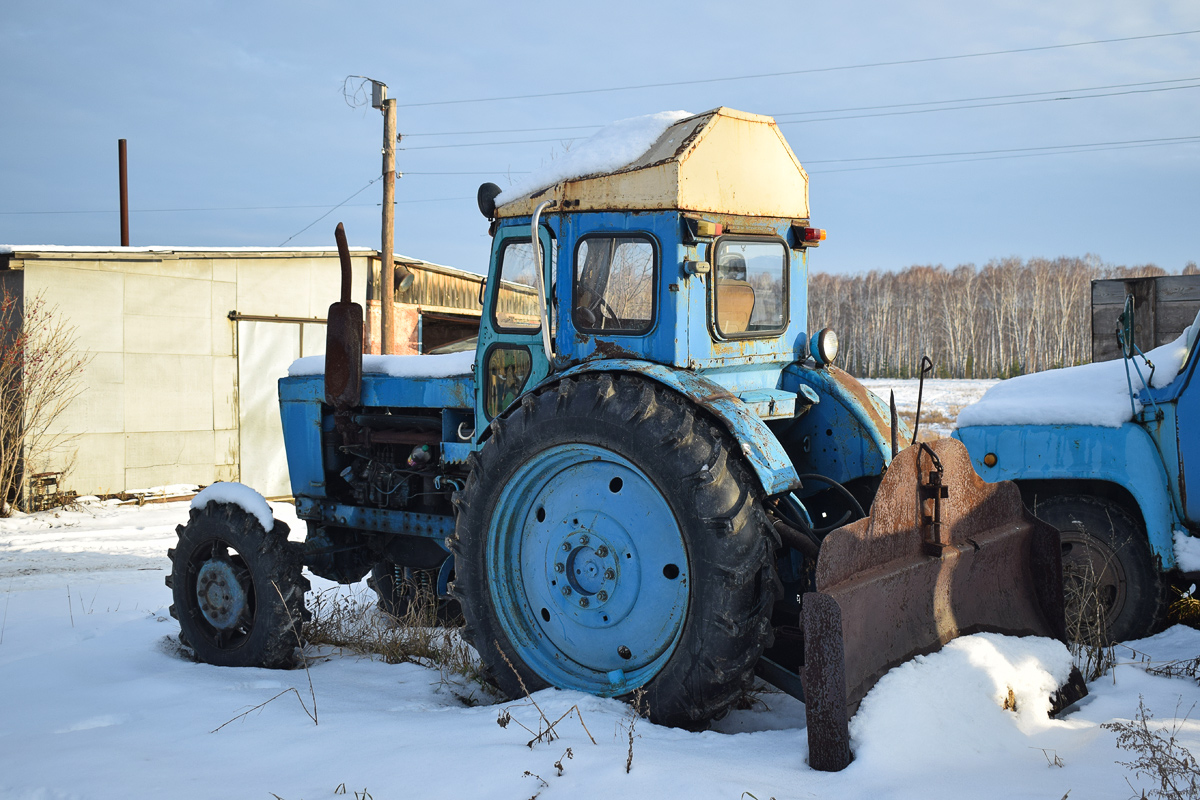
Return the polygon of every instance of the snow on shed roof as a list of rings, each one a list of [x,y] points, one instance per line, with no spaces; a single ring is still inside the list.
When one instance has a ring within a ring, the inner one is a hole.
[[[722,107],[670,123],[680,111],[616,122],[584,142],[557,165],[553,164],[498,197],[497,217],[529,216],[542,200],[555,200],[560,210],[680,210],[754,216],[808,219],[808,177],[773,119]],[[650,139],[657,126],[666,124],[656,138]]]

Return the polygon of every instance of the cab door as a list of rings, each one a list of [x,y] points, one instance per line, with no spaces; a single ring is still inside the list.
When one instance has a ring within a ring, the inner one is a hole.
[[[549,366],[541,331],[541,309],[536,269],[541,268],[546,287],[550,287],[555,254],[555,244],[548,228],[542,226],[539,230],[543,264],[536,266],[529,225],[500,228],[494,238],[476,356],[476,431],[481,432],[492,419],[548,374]],[[553,329],[554,305],[551,301],[549,311]]]

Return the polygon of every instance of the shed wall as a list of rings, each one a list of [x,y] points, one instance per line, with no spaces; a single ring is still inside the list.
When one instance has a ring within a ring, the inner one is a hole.
[[[268,449],[282,446],[282,439],[239,427],[239,387],[258,396],[274,391],[275,375],[239,374],[237,328],[229,313],[323,320],[340,287],[337,254],[157,253],[16,253],[8,266],[22,271],[26,298],[43,295],[77,330],[79,348],[92,356],[83,376],[84,391],[59,420],[59,431],[73,438],[70,446],[47,466],[57,470],[74,461],[65,486],[82,494],[114,492],[181,483],[209,484],[217,480],[255,481],[241,467],[240,449],[243,436]],[[367,254],[354,257],[354,300],[364,302],[367,271]]]

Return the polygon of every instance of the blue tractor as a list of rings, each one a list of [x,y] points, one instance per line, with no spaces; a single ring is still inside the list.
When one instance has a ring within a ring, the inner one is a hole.
[[[1200,471],[1200,378],[1196,378],[1196,341],[1200,317],[1174,342],[1143,355],[1134,343],[1134,305],[1130,295],[1116,327],[1123,358],[1011,379],[995,387],[978,405],[963,410],[955,436],[968,447],[974,467],[986,481],[1015,481],[1031,511],[1060,530],[1072,634],[1085,640],[1123,641],[1149,635],[1162,620],[1166,585],[1173,580],[1184,588],[1200,579],[1200,494],[1187,492],[1187,477]]]
[[[844,733],[846,714],[886,668],[974,628],[1056,635],[1057,547],[1008,494],[986,487],[950,449],[909,448],[888,468],[906,432],[888,407],[836,366],[837,338],[831,330],[811,331],[807,317],[807,256],[825,236],[809,223],[808,178],[772,119],[722,108],[672,123],[631,163],[508,198],[486,183],[478,194],[493,240],[477,346],[466,354],[362,358],[361,310],[349,303],[348,263],[343,262],[343,302],[331,308],[328,353],[278,384],[289,469],[298,516],[309,526],[305,543],[287,543],[236,504],[212,503],[194,508],[173,555],[174,608],[184,637],[203,661],[283,666],[304,610],[295,598],[308,588],[299,568],[347,584],[369,575],[385,609],[400,613],[422,585],[460,606],[468,636],[492,680],[510,696],[552,685],[613,697],[642,690],[652,720],[694,728],[727,711],[758,672],[796,695],[832,697],[831,724]],[[860,584],[868,572],[886,599],[843,625],[836,613],[802,620],[801,598]],[[952,564],[978,571],[952,594],[945,590]],[[863,519],[877,494],[894,497],[885,519]],[[1006,528],[980,554],[984,520]],[[830,545],[836,529],[850,532],[841,550]],[[985,492],[990,513],[970,517]]]

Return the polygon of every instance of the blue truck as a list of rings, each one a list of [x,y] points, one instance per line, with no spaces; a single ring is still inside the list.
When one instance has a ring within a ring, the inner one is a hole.
[[[304,543],[288,541],[285,524],[252,515],[236,502],[196,503],[171,552],[173,613],[197,658],[217,665],[288,666],[305,618],[303,569],[343,584],[370,578],[384,608],[398,614],[423,586],[458,604],[486,674],[509,696],[553,685],[613,697],[641,690],[652,720],[695,728],[728,710],[758,673],[807,701],[811,730],[832,730],[828,751],[813,763],[836,769],[848,760],[847,715],[885,669],[972,629],[1063,635],[1057,539],[1023,511],[1013,486],[989,487],[973,475],[960,444],[897,450],[910,435],[891,409],[833,363],[838,346],[833,330],[812,331],[807,318],[807,258],[826,235],[809,222],[808,177],[772,119],[722,108],[669,123],[630,163],[505,197],[493,183],[480,187],[479,208],[489,221],[493,248],[475,351],[435,356],[362,358],[361,308],[349,302],[348,255],[343,262],[343,301],[331,307],[327,353],[280,380],[279,395],[293,495],[307,532]]]
[[[1167,584],[1173,581],[1184,588],[1200,579],[1200,559],[1180,555],[1200,552],[1200,494],[1187,492],[1187,479],[1200,473],[1200,378],[1196,378],[1196,340],[1200,317],[1174,342],[1143,355],[1134,341],[1134,304],[1130,296],[1116,325],[1122,359],[1018,378],[1005,382],[1010,401],[995,414],[990,392],[976,407],[965,408],[954,436],[966,444],[976,470],[986,481],[1015,481],[1029,509],[1059,529],[1074,636],[1086,640],[1122,641],[1147,635],[1162,621]],[[1092,412],[1100,394],[1116,400],[1110,412]],[[1047,410],[1047,402],[1059,398],[1059,408]]]

